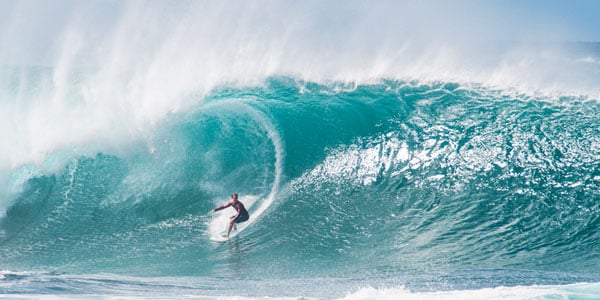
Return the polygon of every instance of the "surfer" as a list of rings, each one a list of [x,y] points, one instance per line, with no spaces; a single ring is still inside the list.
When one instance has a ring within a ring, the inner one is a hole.
[[[234,192],[231,196],[232,200],[223,205],[216,208],[212,211],[215,212],[224,209],[231,206],[235,209],[237,213],[230,217],[230,222],[228,226],[227,233],[222,237],[229,238],[229,235],[232,229],[235,225],[235,223],[239,223],[247,221],[249,219],[249,215],[247,211],[242,202],[238,201],[238,194]]]

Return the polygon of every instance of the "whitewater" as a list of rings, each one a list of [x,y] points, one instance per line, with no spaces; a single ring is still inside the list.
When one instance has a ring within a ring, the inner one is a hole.
[[[443,3],[349,2],[345,5],[314,2],[128,2],[46,3],[24,1],[0,4],[0,56],[0,297],[22,299],[57,298],[344,299],[591,299],[600,298],[600,232],[600,44],[593,42],[557,42],[569,29],[549,26],[540,32],[522,18],[509,27],[485,4],[465,2],[458,6]],[[249,206],[250,224],[234,238],[224,242],[211,241],[211,235],[225,228],[208,212],[229,200],[234,192]],[[472,17],[459,13],[468,8]]]

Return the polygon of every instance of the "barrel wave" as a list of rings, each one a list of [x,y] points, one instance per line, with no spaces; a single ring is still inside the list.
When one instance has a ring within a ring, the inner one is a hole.
[[[21,178],[22,187],[10,200],[0,222],[0,252],[4,269],[65,274],[120,274],[130,276],[217,278],[244,278],[244,282],[271,282],[253,295],[268,295],[288,284],[296,288],[278,296],[316,295],[341,296],[349,289],[369,285],[406,286],[412,289],[440,290],[534,284],[562,284],[599,280],[596,270],[600,263],[598,248],[600,217],[600,107],[595,99],[582,96],[537,97],[470,84],[387,80],[366,84],[308,82],[291,77],[271,77],[254,87],[222,86],[188,109],[168,115],[143,137],[128,141],[118,151],[109,147],[92,155],[60,151],[51,152],[46,160],[64,162],[51,173],[34,163],[12,170],[8,178]],[[256,222],[234,239],[224,244],[209,241],[207,212],[226,201],[231,192],[259,198],[263,205]],[[319,277],[331,280],[321,288],[310,287]],[[304,277],[303,284],[284,281]],[[233,295],[244,293],[227,286]],[[206,286],[220,284],[207,279]]]

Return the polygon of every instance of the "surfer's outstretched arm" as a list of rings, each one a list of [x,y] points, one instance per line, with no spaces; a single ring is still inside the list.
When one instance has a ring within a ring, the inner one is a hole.
[[[232,203],[230,202],[227,203],[214,209],[213,212],[215,212],[223,209],[228,207],[232,205]]]

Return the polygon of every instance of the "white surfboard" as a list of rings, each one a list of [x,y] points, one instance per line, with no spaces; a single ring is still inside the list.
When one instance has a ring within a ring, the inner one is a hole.
[[[248,226],[241,226],[237,225],[237,230],[233,229],[232,230],[228,238],[224,236],[227,234],[227,229],[221,231],[213,235],[209,238],[213,241],[220,242],[224,242],[237,236],[239,232],[243,230],[243,229]]]

